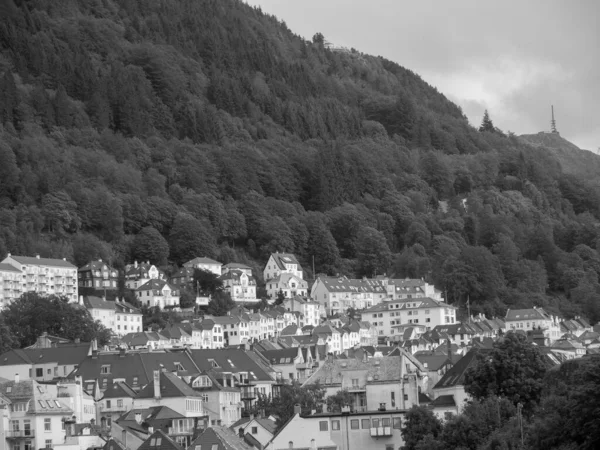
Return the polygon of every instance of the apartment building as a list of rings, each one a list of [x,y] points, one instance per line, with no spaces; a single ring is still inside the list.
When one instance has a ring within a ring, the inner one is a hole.
[[[322,310],[321,306],[318,302],[299,296],[293,296],[293,297],[285,299],[282,305],[287,311],[298,312],[304,316],[304,322],[302,326],[307,325],[318,326],[322,315],[324,315],[324,310]]]
[[[560,324],[561,319],[548,313],[543,308],[537,307],[527,309],[508,309],[504,320],[506,326],[506,330],[516,330],[529,331],[540,328],[543,330],[545,338],[552,342],[559,339],[562,334]]]
[[[311,297],[317,302],[322,305],[327,315],[342,314],[346,312],[348,308],[361,309],[369,308],[382,302],[388,299],[387,284],[387,279],[350,279],[346,277],[325,277],[319,276],[311,288]]]
[[[136,296],[141,303],[147,306],[154,307],[158,307],[162,309],[168,306],[171,307],[179,307],[180,291],[171,285],[166,281],[161,279],[150,279],[135,289]]]
[[[21,271],[12,265],[4,263],[0,263],[0,310],[8,305],[12,302],[20,297],[22,293],[22,275]]]
[[[22,293],[29,292],[37,292],[44,295],[57,295],[66,297],[72,302],[77,302],[78,296],[77,273],[77,267],[63,259],[42,258],[38,255],[34,257],[9,255],[2,262],[2,264],[7,264],[20,271],[20,281],[15,279],[14,274],[8,275],[9,271],[5,269],[3,273],[8,277],[8,286],[12,286],[12,289],[7,287],[3,281],[3,290],[9,289],[10,298],[18,298]]]
[[[142,331],[142,314],[140,310],[127,302],[116,299],[115,301],[108,301],[104,298],[92,296],[81,296],[80,302],[90,313],[93,319],[99,321],[107,328],[111,330],[116,336],[123,336],[129,333]]]
[[[454,324],[456,321],[456,308],[443,302],[432,299],[428,297],[421,298],[396,300],[384,302],[367,309],[362,312],[362,319],[368,321],[377,328],[379,336],[385,336],[394,337],[398,330],[397,325],[414,324],[424,324],[429,330],[439,325]]]
[[[276,252],[270,255],[269,259],[263,271],[263,276],[269,298],[275,299],[280,291],[287,299],[297,295],[302,296],[307,296],[308,286],[307,282],[303,278],[303,271],[301,265],[293,254]]]

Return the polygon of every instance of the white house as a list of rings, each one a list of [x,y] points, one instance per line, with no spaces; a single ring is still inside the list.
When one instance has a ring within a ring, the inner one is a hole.
[[[345,313],[348,308],[361,309],[368,308],[378,304],[388,299],[386,279],[350,279],[344,276],[342,277],[318,277],[311,289],[311,298],[321,304],[328,315],[332,315],[338,313]]]
[[[218,276],[222,275],[222,263],[206,257],[197,257],[183,264],[185,268],[186,267],[196,268],[210,272]]]
[[[218,278],[222,281],[225,289],[230,295],[233,301],[243,303],[248,302],[253,303],[259,301],[256,297],[256,281],[254,277],[241,270],[234,269],[228,271]]]
[[[164,309],[166,306],[179,307],[179,291],[171,286],[167,281],[158,279],[151,279],[139,287],[135,290],[137,298],[139,299],[141,303],[152,307],[156,306]]]
[[[77,302],[78,294],[77,267],[63,259],[42,258],[38,255],[35,257],[9,255],[2,262],[2,264],[8,264],[21,272],[20,292],[22,293],[34,291],[44,295],[57,295],[66,297],[72,302]],[[19,291],[18,282],[13,279],[13,283],[12,298]]]
[[[121,336],[129,333],[142,331],[142,314],[140,310],[132,305],[124,301],[107,301],[106,299],[93,296],[80,297],[81,303],[85,306],[94,320],[98,320],[107,328],[113,331],[114,335]]]
[[[283,273],[289,273],[303,280],[303,273],[301,265],[293,254],[276,252],[271,254],[263,272],[263,277],[265,281],[275,278]]]
[[[536,307],[528,309],[522,309],[518,310],[508,309],[505,318],[506,330],[517,330],[528,331],[541,328],[544,332],[544,336],[552,342],[559,339],[562,334],[560,326],[560,319],[547,313],[543,308]]]
[[[308,325],[317,326],[320,322],[320,318],[324,314],[319,303],[306,298],[303,298],[299,296],[293,296],[285,299],[282,305],[286,310],[293,312],[298,312],[304,316],[304,325]]]
[[[134,290],[151,280],[166,280],[166,275],[154,265],[150,265],[149,261],[145,263],[143,262],[139,264],[136,260],[133,264],[129,264],[125,266],[125,284],[126,288]]]
[[[275,299],[281,291],[286,299],[295,296],[307,296],[308,286],[306,281],[291,273],[282,273],[266,281],[266,288],[269,298]]]
[[[0,263],[0,310],[22,295],[22,271],[10,264]]]

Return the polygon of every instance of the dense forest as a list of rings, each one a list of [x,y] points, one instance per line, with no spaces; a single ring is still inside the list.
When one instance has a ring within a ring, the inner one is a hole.
[[[472,313],[503,314],[507,308],[542,306],[566,316],[583,314],[594,322],[600,320],[599,247],[600,190],[575,170],[565,171],[558,155],[492,126],[480,131],[470,126],[462,111],[416,74],[394,62],[353,50],[330,49],[319,33],[310,42],[292,33],[282,21],[236,0],[0,0],[0,253],[65,257],[80,267],[92,258],[103,258],[119,268],[134,260],[149,260],[170,270],[195,256],[209,256],[224,262],[239,261],[260,269],[272,250],[294,252],[304,264],[307,279],[319,273],[371,276],[384,273],[427,279],[446,292],[448,301],[462,308],[469,297]]]

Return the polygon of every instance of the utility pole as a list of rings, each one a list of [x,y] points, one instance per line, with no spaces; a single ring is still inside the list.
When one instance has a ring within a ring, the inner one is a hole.
[[[556,128],[556,121],[555,121],[553,105],[551,107],[551,132],[557,134],[558,134],[558,132]]]

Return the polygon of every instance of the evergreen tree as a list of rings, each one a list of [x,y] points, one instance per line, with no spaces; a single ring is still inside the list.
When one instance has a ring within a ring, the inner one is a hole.
[[[487,109],[486,109],[484,113],[484,114],[481,126],[479,127],[479,131],[482,132],[486,131],[489,132],[495,132],[496,130],[491,119],[490,118]]]

